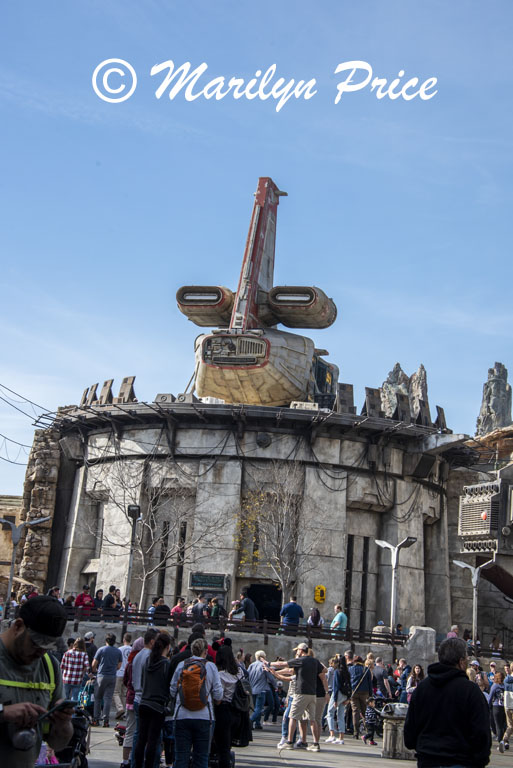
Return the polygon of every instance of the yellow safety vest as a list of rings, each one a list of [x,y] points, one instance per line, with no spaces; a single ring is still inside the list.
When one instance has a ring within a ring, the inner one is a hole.
[[[13,687],[36,690],[46,690],[50,692],[50,699],[52,698],[56,687],[54,666],[48,653],[45,653],[43,657],[47,666],[49,677],[49,683],[39,682],[23,682],[5,679],[0,679],[0,686],[7,687]],[[47,733],[49,730],[50,724],[46,722],[43,725],[43,733]]]

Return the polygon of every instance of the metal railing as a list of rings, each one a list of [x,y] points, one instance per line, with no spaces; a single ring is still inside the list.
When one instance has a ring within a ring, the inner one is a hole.
[[[268,645],[268,638],[275,636],[304,638],[310,648],[314,640],[325,640],[345,643],[354,650],[356,644],[381,644],[391,646],[403,646],[407,639],[406,635],[349,628],[343,631],[331,630],[329,626],[315,627],[308,624],[302,624],[295,626],[285,625],[265,619],[255,621],[237,620],[221,617],[213,619],[206,619],[202,622],[206,629],[217,631],[222,638],[227,631],[263,635],[263,645]],[[103,611],[81,607],[68,609],[68,620],[74,622],[74,632],[78,632],[79,624],[84,621],[122,624],[122,630],[124,634],[128,625],[153,626],[171,631],[176,639],[179,629],[191,629],[197,622],[195,618],[183,616],[175,617],[163,612],[152,614],[147,611]]]

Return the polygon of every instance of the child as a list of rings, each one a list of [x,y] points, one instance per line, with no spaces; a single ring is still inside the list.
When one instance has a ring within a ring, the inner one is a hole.
[[[374,746],[378,744],[374,739],[374,735],[378,720],[378,714],[375,708],[375,697],[369,697],[366,702],[365,722],[367,733],[362,738],[365,744],[369,744]]]

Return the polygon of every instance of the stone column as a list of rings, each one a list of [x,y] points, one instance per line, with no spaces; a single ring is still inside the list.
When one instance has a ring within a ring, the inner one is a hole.
[[[314,590],[316,585],[321,584],[328,587],[324,606],[318,606],[326,619],[332,617],[333,605],[339,601],[343,602],[344,595],[346,536],[346,473],[341,473],[339,479],[321,482],[322,470],[307,466],[305,470],[303,517],[305,536],[305,566],[299,580],[297,591],[298,601],[302,604],[306,614],[314,604]]]
[[[188,551],[183,577],[183,593],[187,591],[190,571],[201,571],[231,575],[237,573],[238,557],[235,540],[240,506],[242,470],[241,461],[219,459],[212,468],[212,459],[199,461],[196,499],[193,524],[188,533],[189,547],[191,538],[197,543],[193,550]],[[226,593],[227,604],[233,598],[230,593]]]

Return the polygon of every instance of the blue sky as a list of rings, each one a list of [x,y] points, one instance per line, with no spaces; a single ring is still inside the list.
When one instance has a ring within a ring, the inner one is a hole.
[[[257,177],[269,174],[289,195],[279,205],[275,282],[321,286],[337,303],[340,317],[332,328],[310,334],[340,368],[340,381],[353,383],[359,410],[366,386],[380,386],[397,360],[409,375],[423,362],[427,369],[431,410],[440,403],[453,430],[473,434],[488,368],[497,360],[512,368],[512,153],[511,46],[513,7],[510,1],[367,0],[273,1],[90,0],[27,2],[10,0],[0,10],[0,187],[2,278],[0,383],[50,409],[77,402],[88,384],[135,374],[137,398],[151,401],[158,392],[182,392],[193,370],[193,341],[199,330],[176,310],[175,291],[183,284],[218,284],[236,287]],[[279,76],[316,81],[317,93],[310,101],[290,100],[278,114],[272,100],[154,98],[159,79],[150,77],[151,66],[171,58],[177,65],[208,63],[208,76],[245,77],[276,63]],[[379,100],[367,89],[345,95],[335,106],[337,64],[352,60],[367,61],[375,74],[392,80],[402,68],[408,77],[438,77],[438,93],[430,101]],[[99,100],[90,83],[96,65],[107,58],[125,58],[138,72],[138,87],[130,100],[115,105]],[[0,400],[0,433],[22,443],[32,443],[32,421]],[[21,494],[24,468],[0,460],[0,493]],[[12,443],[0,455],[25,461]]]

